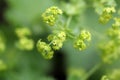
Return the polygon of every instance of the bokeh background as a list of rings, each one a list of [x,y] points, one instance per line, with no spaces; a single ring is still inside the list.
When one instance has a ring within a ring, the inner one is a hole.
[[[107,28],[111,26],[111,20],[108,24],[104,25],[101,25],[98,21],[99,16],[95,11],[93,7],[92,7],[94,0],[77,0],[84,3],[78,3],[79,5],[83,5],[83,7],[79,10],[81,11],[79,16],[74,16],[70,24],[70,28],[76,30],[80,31],[82,27],[88,30],[92,33],[92,41],[87,49],[83,51],[79,51],[73,48],[73,41],[68,39],[69,40],[64,43],[64,46],[60,50],[55,52],[53,59],[49,60],[44,59],[40,53],[37,50],[35,45],[33,50],[31,51],[22,51],[16,48],[15,43],[17,39],[17,37],[15,33],[15,28],[20,27],[28,27],[32,32],[32,39],[34,39],[35,44],[40,38],[44,40],[46,39],[47,35],[51,33],[50,27],[46,25],[45,24],[42,20],[41,15],[46,9],[52,6],[57,6],[62,9],[64,10],[64,5],[65,5],[71,1],[69,0],[0,0],[0,32],[3,33],[5,43],[6,47],[4,52],[0,52],[0,60],[2,60],[6,66],[6,70],[0,70],[0,80],[82,80],[81,77],[82,77],[87,73],[96,65],[101,62],[100,51],[97,46],[103,39],[105,34],[104,33]],[[100,80],[100,78],[104,73],[106,69],[116,68],[120,68],[120,60],[118,60],[113,63],[109,65],[110,64],[106,64],[100,67],[91,75],[90,75],[88,80]],[[116,0],[117,4],[117,8],[119,8],[120,1]],[[65,14],[63,15],[67,18]],[[71,10],[70,7],[69,10]]]

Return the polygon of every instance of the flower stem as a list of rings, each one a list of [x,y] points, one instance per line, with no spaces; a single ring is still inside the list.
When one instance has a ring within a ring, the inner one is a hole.
[[[72,16],[69,16],[67,22],[66,23],[66,27],[69,27],[70,23],[72,19]]]
[[[85,75],[82,80],[86,80],[94,73],[102,66],[102,63],[98,63],[100,64],[97,64]]]

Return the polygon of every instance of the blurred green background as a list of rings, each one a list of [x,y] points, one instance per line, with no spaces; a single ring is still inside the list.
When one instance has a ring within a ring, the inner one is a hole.
[[[99,15],[97,15],[97,14],[92,6],[94,2],[94,0],[77,0],[80,1],[85,2],[85,4],[77,3],[86,7],[81,8],[81,12],[79,16],[74,16],[70,24],[70,28],[75,30],[77,35],[81,28],[84,28],[88,30],[92,33],[92,41],[87,49],[83,51],[79,51],[73,48],[73,44],[72,40],[69,40],[65,42],[63,48],[58,51],[56,51],[54,56],[53,59],[49,60],[44,59],[41,55],[36,49],[36,45],[34,46],[34,50],[30,51],[21,51],[15,47],[15,42],[17,38],[14,32],[15,28],[23,26],[28,27],[32,32],[32,39],[34,39],[35,44],[41,37],[44,41],[46,39],[47,35],[51,33],[50,28],[49,26],[45,25],[41,18],[41,14],[48,8],[52,6],[57,6],[62,9],[64,10],[64,5],[65,5],[71,1],[69,0],[0,0],[0,32],[3,33],[4,39],[6,46],[6,48],[4,52],[0,52],[0,60],[2,60],[6,66],[6,70],[1,70],[0,73],[0,80],[83,80],[80,78],[85,76],[84,75],[90,71],[94,66],[101,62],[100,53],[99,48],[98,50],[97,46],[102,39],[103,39],[105,34],[104,33],[107,28],[110,27],[112,21],[108,22],[110,23],[106,25],[101,25],[98,21]],[[98,69],[95,73],[90,76],[88,80],[100,80],[100,78],[104,73],[106,68],[108,69],[115,68],[119,68],[120,60],[118,60],[111,64],[113,65],[106,64]],[[120,1],[116,0],[117,4],[117,8],[119,8]],[[72,2],[77,1],[75,0],[71,0]],[[64,17],[68,17],[65,15],[64,13]]]

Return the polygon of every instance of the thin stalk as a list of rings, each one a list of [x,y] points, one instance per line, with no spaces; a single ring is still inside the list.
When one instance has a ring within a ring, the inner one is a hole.
[[[54,42],[52,40],[48,45],[50,45]]]
[[[74,38],[76,37],[70,34],[68,34],[68,37],[72,39],[76,39]]]
[[[70,23],[72,19],[72,16],[69,16],[67,22],[66,21],[66,26],[64,27],[69,27]]]
[[[102,63],[100,63],[96,65],[83,77],[83,79],[81,80],[86,80],[99,69],[102,65]]]

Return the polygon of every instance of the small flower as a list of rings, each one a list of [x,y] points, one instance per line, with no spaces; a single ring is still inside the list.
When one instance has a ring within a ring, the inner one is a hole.
[[[114,18],[115,23],[113,25],[112,23],[112,28],[115,29],[116,29],[120,28],[120,18]]]
[[[51,45],[54,50],[60,50],[58,49],[62,48],[63,42],[65,41],[66,37],[66,33],[63,31],[59,31],[58,33],[49,35],[48,37],[48,41],[51,41]]]
[[[102,13],[99,19],[99,21],[103,24],[107,23],[112,17],[112,14],[116,12],[115,8],[113,7],[108,7],[104,8]]]
[[[56,39],[52,41],[52,48],[55,50],[60,50],[58,49],[62,48],[63,43],[60,41],[62,40]]]
[[[105,43],[99,45],[100,51],[101,49],[102,54],[101,54],[103,62],[108,63],[110,63],[117,59],[118,59],[119,55],[119,52],[116,51],[119,50],[116,45],[114,41],[112,40],[110,41],[109,41]]]
[[[55,6],[53,6],[49,8],[46,10],[46,13],[50,14],[50,13],[54,15],[62,14],[63,13],[62,10]]]
[[[16,44],[17,47],[21,50],[32,50],[34,46],[34,41],[32,39],[24,38],[26,37],[19,39],[19,40]]]
[[[16,34],[19,38],[26,37],[31,35],[31,31],[27,28],[25,27],[23,28],[17,28],[15,31]]]
[[[54,16],[53,15],[49,15],[49,16],[44,17],[44,21],[51,26],[53,26],[54,25],[56,20]]]
[[[109,37],[114,38],[119,38],[120,34],[120,30],[119,29],[115,29],[111,28],[107,30],[109,31],[107,32]]]
[[[103,12],[108,13],[115,13],[116,11],[114,7],[107,7],[105,8],[104,8]]]
[[[82,40],[86,40],[89,41],[91,40],[91,36],[90,32],[86,31],[87,30],[82,30],[79,36]]]
[[[65,41],[66,37],[66,33],[64,31],[60,31],[62,32],[59,32],[58,37],[60,40]]]
[[[86,47],[86,45],[83,40],[76,40],[74,44],[74,47],[80,50],[80,51],[85,49]]]
[[[92,41],[91,40],[91,36],[90,32],[86,31],[87,30],[82,30],[78,37],[76,39],[74,43],[74,47],[80,50],[84,50],[87,46],[86,42]]]
[[[40,39],[37,43],[37,48],[38,50],[42,55],[45,59],[51,59],[52,58],[54,53],[52,49],[49,44],[46,43],[41,41]]]
[[[44,22],[51,26],[55,26],[54,25],[56,22],[58,15],[61,15],[63,13],[62,10],[57,7],[53,6],[53,7],[48,8],[42,15]]]

